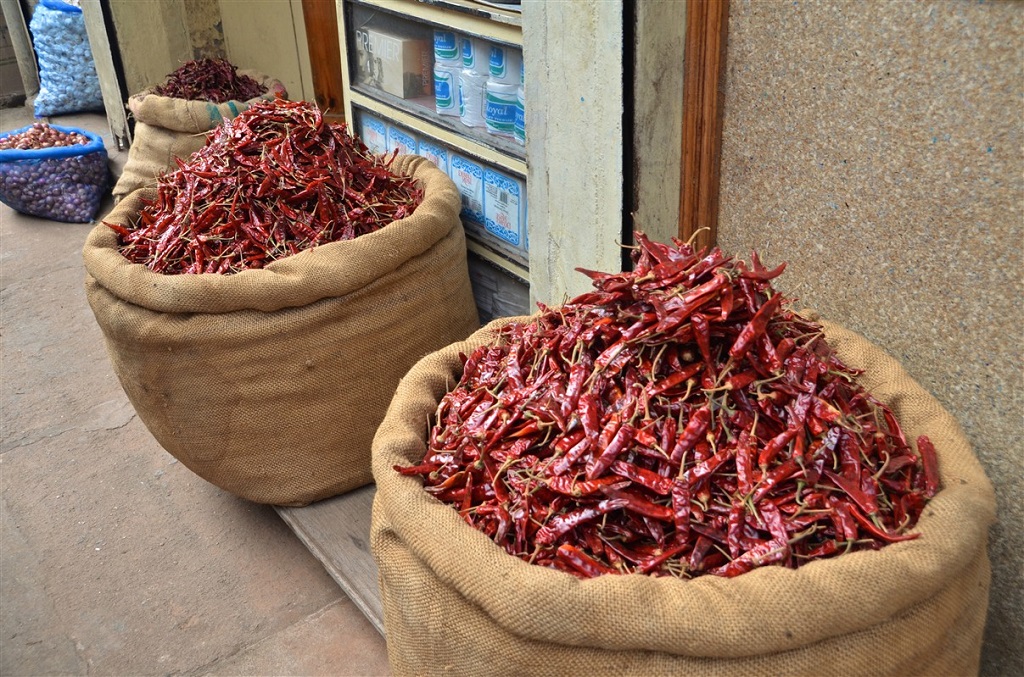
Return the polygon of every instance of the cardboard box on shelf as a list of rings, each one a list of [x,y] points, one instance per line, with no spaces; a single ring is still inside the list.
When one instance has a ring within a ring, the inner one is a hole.
[[[404,34],[397,31],[391,33],[369,25],[355,29],[356,63],[356,82],[376,88],[392,95],[406,99],[433,95],[433,42],[413,34]]]
[[[413,155],[418,154],[418,139],[412,134],[406,130],[392,124],[387,124],[387,150],[390,151],[397,149],[399,154],[404,155]]]
[[[484,205],[483,166],[467,157],[453,152],[450,156],[450,175],[462,195],[462,207],[461,214],[462,218],[483,225],[484,221]]]
[[[483,177],[484,189],[484,214],[486,231],[511,246],[525,250],[527,246],[524,234],[526,230],[526,206],[525,181],[490,168],[485,168]]]
[[[387,152],[387,134],[386,125],[383,121],[369,113],[361,110],[358,115],[360,123],[360,136],[365,144],[373,153],[380,154]]]
[[[444,172],[450,176],[449,157],[449,151],[441,144],[425,138],[420,138],[418,148],[418,154],[430,160]]]

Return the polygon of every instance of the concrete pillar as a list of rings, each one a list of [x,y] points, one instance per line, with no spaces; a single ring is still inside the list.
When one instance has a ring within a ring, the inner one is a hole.
[[[528,178],[527,186],[530,233],[530,261],[531,302],[559,303],[566,294],[573,296],[590,288],[589,280],[574,270],[577,266],[606,271],[620,270],[623,215],[623,83],[624,63],[623,0],[596,2],[546,2],[542,0],[523,0],[523,20]]]

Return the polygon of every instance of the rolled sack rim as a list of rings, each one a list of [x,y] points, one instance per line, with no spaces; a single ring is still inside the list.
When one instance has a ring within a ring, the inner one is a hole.
[[[156,312],[181,313],[220,313],[248,310],[271,312],[285,308],[305,306],[324,299],[345,296],[394,271],[408,261],[423,254],[461,225],[459,218],[461,196],[452,180],[424,157],[405,155],[396,158],[389,168],[396,174],[415,179],[424,192],[423,200],[410,216],[389,223],[377,231],[345,241],[330,242],[269,263],[266,267],[227,275],[213,273],[168,275],[154,272],[144,265],[130,262],[118,250],[117,235],[104,222],[126,223],[139,213],[142,199],[156,197],[157,189],[153,187],[140,188],[126,196],[90,232],[84,245],[83,254],[87,275],[116,298]]]
[[[393,402],[373,444],[372,467],[377,486],[374,520],[393,532],[434,575],[487,613],[506,632],[532,640],[615,650],[646,650],[713,658],[751,656],[795,649],[832,637],[861,631],[889,620],[954,583],[987,544],[987,527],[995,521],[994,489],[972,453],[957,471],[943,463],[944,448],[938,448],[942,489],[929,503],[914,530],[922,534],[918,539],[889,544],[878,551],[860,551],[809,563],[794,570],[772,565],[729,579],[708,575],[685,581],[641,575],[611,575],[582,580],[566,573],[530,564],[505,552],[484,534],[465,523],[455,510],[426,493],[418,476],[400,476],[391,466],[419,464],[425,451],[424,418],[429,421],[441,396],[461,375],[460,352],[469,355],[474,348],[497,337],[494,322],[470,338],[423,358],[399,384],[396,400],[415,397],[415,404],[398,413]],[[964,436],[955,420],[885,352],[871,343],[873,363],[904,372],[900,380],[928,410],[927,424],[905,431],[910,439],[944,424]],[[823,322],[827,338],[845,360],[842,347],[860,336],[835,324]],[[641,600],[648,611],[639,622],[624,623],[617,600]],[[956,543],[937,542],[928,535],[962,532]],[[771,618],[772,627],[788,629],[785,636],[765,632],[765,618]],[[729,609],[727,616],[704,617],[705,609]],[[552,627],[571,628],[557,641],[550,636]],[[976,528],[963,533],[964,515],[970,515]],[[724,630],[720,633],[693,632],[710,624]],[[871,609],[852,621],[849,609]],[[450,370],[442,375],[432,372],[441,363]],[[447,540],[440,548],[435,535],[445,533]],[[793,598],[809,600],[806,605],[792,605]],[[529,604],[508,604],[511,599],[530,600]],[[835,586],[835,580],[849,581],[849,585]],[[890,403],[865,384],[882,402]]]

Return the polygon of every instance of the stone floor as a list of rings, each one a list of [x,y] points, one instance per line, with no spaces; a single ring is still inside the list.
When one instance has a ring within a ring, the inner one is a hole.
[[[81,248],[92,224],[65,224],[24,216],[0,204],[0,529],[0,673],[4,675],[389,675],[384,641],[271,508],[237,499],[192,474],[159,446],[133,411],[111,368],[99,330],[84,296]],[[51,119],[52,123],[89,129],[105,136],[115,172],[127,156],[113,151],[103,115],[77,115]],[[0,109],[0,132],[32,123],[30,108]]]

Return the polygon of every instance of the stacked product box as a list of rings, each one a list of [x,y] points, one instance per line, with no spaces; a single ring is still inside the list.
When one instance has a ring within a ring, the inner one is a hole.
[[[492,44],[490,48],[489,70],[486,85],[485,124],[489,134],[514,138],[518,93],[523,77],[522,53],[518,49],[498,44]]]
[[[526,203],[525,182],[511,175],[489,167],[484,170],[484,223],[486,232],[513,248],[523,252],[527,252],[526,229]]]
[[[524,81],[522,53],[518,48],[492,42],[470,35],[458,35],[452,32],[436,30],[434,43],[436,112],[443,115],[458,115],[465,126],[485,128],[488,133],[521,141],[525,139],[522,88]],[[457,96],[454,111],[449,94],[449,83],[454,83]],[[455,44],[461,44],[461,68],[456,59]]]
[[[484,223],[484,188],[483,179],[484,169],[482,164],[458,152],[450,152],[450,176],[460,191],[462,198],[462,205],[461,216],[466,223],[482,227]]]
[[[459,75],[459,112],[461,123],[468,127],[485,127],[486,85],[489,74],[489,65],[490,43],[484,39],[471,36],[462,36],[462,68]]]
[[[499,250],[525,260],[528,252],[526,182],[516,176],[483,164],[459,152],[449,151],[450,176],[460,190],[463,203],[461,216],[469,234]]]
[[[369,25],[355,29],[356,65],[356,81],[400,98],[409,99],[433,94],[433,51],[428,37],[415,30],[401,30],[397,27],[386,30]]]
[[[522,145],[525,145],[525,70],[521,61],[520,74],[520,83],[517,90],[517,103],[514,116],[514,136],[516,141]]]
[[[418,142],[418,154],[428,159],[444,172],[450,176],[449,150],[441,144],[426,138],[420,138]]]
[[[434,29],[433,54],[434,61],[433,68],[435,103],[435,110],[440,115],[446,115],[455,116],[459,115],[458,96],[459,75],[462,60],[460,50],[459,37],[454,31],[441,29]]]
[[[391,123],[387,125],[387,151],[397,150],[400,155],[414,155],[418,154],[418,140],[416,136],[403,128]]]
[[[387,139],[387,126],[381,119],[365,111],[359,111],[359,136],[370,151],[376,154],[383,154],[388,150]]]

